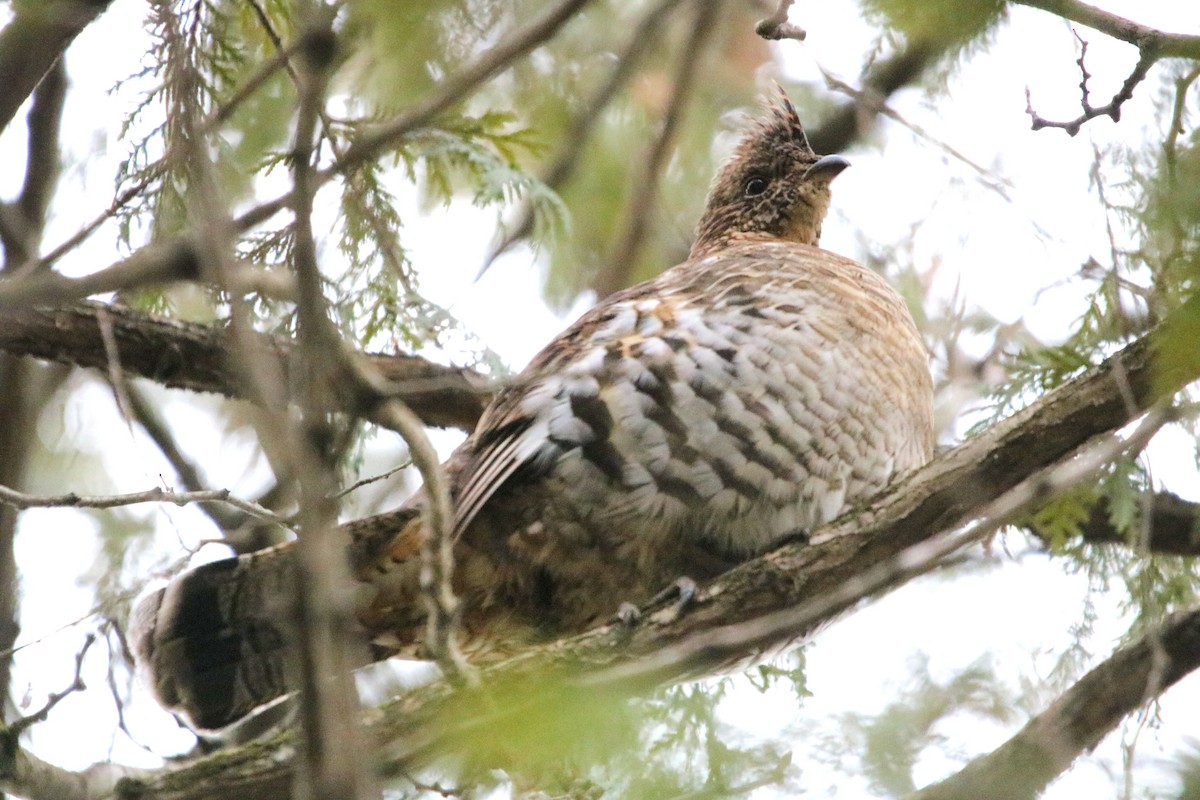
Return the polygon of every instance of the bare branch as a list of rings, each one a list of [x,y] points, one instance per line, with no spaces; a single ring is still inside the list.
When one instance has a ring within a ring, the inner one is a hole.
[[[1044,119],[1034,111],[1030,96],[1030,89],[1026,89],[1026,113],[1030,116],[1033,130],[1045,128],[1061,128],[1073,137],[1087,121],[1100,116],[1108,116],[1115,121],[1119,120],[1122,105],[1131,98],[1135,88],[1147,75],[1151,67],[1162,58],[1179,58],[1200,59],[1200,36],[1162,32],[1076,0],[1009,0],[1014,3],[1040,9],[1091,28],[1136,46],[1139,52],[1138,62],[1110,102],[1095,108],[1090,103],[1087,83],[1090,76],[1084,64],[1087,43],[1076,34],[1081,44],[1081,53],[1077,62],[1080,68],[1083,113],[1073,120],[1058,122]]]
[[[63,691],[51,693],[42,707],[33,713],[19,718],[7,726],[4,731],[5,735],[18,736],[33,725],[46,720],[53,708],[70,695],[76,692],[85,690],[86,686],[82,679],[82,665],[88,651],[95,641],[95,635],[90,633],[86,636],[80,651],[76,654],[74,676],[72,681]]]
[[[154,286],[180,281],[195,280],[201,276],[202,262],[193,243],[185,237],[146,245],[128,257],[96,272],[76,278],[68,277],[52,271],[24,271],[12,278],[0,280],[0,310],[7,312],[37,304],[68,303],[93,295]]]
[[[94,800],[111,797],[123,782],[139,780],[153,775],[153,771],[108,764],[98,764],[80,772],[73,772],[54,766],[32,754],[13,741],[10,746],[6,739],[4,748],[0,755],[0,790],[30,800]]]
[[[26,235],[24,244],[26,251],[41,238],[48,206],[58,183],[61,164],[59,140],[67,85],[66,69],[61,60],[49,70],[36,91],[27,119],[27,153],[24,178],[16,206],[20,212]],[[18,261],[27,254],[21,253],[12,261]]]
[[[178,492],[158,487],[144,491],[114,495],[79,495],[73,492],[59,495],[36,495],[28,494],[0,485],[0,503],[20,509],[39,508],[89,508],[106,509],[146,503],[170,503],[181,507],[192,503],[211,502],[223,503],[270,523],[291,527],[291,522],[257,503],[235,497],[228,489],[205,490]]]
[[[129,383],[126,390],[132,417],[150,438],[170,464],[183,491],[202,491],[205,483],[195,463],[187,457],[178,444],[172,432],[154,405],[138,385]],[[278,539],[270,540],[268,536],[248,536],[238,529],[251,517],[223,503],[202,502],[199,507],[225,534],[227,542],[238,552],[247,552],[247,545],[257,545],[253,550],[279,543]],[[256,526],[258,533],[265,533],[264,529],[276,530],[273,525]],[[258,504],[265,507],[264,498],[259,497]]]
[[[452,587],[454,564],[452,529],[453,516],[449,489],[440,466],[440,460],[418,417],[399,401],[391,398],[372,415],[378,423],[399,433],[408,446],[412,458],[423,478],[425,534],[422,541],[420,586],[428,610],[426,647],[450,679],[471,685],[477,682],[476,672],[464,659],[456,640],[459,604]]]
[[[1044,128],[1059,128],[1064,130],[1071,136],[1075,136],[1086,122],[1100,116],[1108,116],[1115,122],[1120,120],[1122,105],[1133,97],[1134,88],[1147,76],[1150,69],[1160,57],[1153,49],[1141,48],[1139,52],[1139,59],[1133,70],[1109,103],[1099,107],[1091,105],[1088,83],[1091,76],[1086,67],[1085,61],[1088,43],[1076,33],[1075,35],[1080,44],[1080,55],[1077,61],[1081,74],[1081,105],[1084,112],[1078,117],[1069,121],[1054,121],[1043,118],[1033,110],[1030,89],[1026,86],[1026,113],[1030,116],[1032,130],[1038,130]]]
[[[338,512],[335,475],[329,447],[333,437],[330,402],[335,372],[329,360],[342,352],[341,342],[329,318],[312,226],[312,204],[317,185],[313,169],[314,147],[336,44],[330,8],[312,7],[304,37],[305,45],[295,67],[300,94],[292,163],[294,227],[293,264],[297,278],[298,351],[305,379],[298,384],[295,398],[303,416],[296,425],[278,422],[286,427],[281,456],[300,486],[299,517],[304,534],[298,539],[295,596],[295,634],[298,641],[296,664],[300,694],[300,745],[296,785],[299,796],[311,798],[343,797],[364,799],[379,796],[357,723],[361,709],[350,672],[354,647],[351,575],[336,527]]]
[[[399,472],[413,466],[412,461],[410,460],[398,464],[382,473],[363,478],[339,491],[337,496],[339,499],[345,497],[359,489],[371,484],[385,480]]]

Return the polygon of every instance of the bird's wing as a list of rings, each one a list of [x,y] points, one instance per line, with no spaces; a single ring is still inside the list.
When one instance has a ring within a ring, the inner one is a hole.
[[[536,481],[552,468],[558,455],[571,448],[589,445],[605,438],[611,422],[602,403],[594,402],[609,379],[605,356],[626,337],[637,335],[640,322],[645,319],[644,306],[660,302],[646,298],[654,289],[645,285],[617,294],[582,317],[548,345],[496,399],[465,446],[470,448],[469,456],[456,477],[454,537],[460,537],[492,497],[520,471],[523,480]]]

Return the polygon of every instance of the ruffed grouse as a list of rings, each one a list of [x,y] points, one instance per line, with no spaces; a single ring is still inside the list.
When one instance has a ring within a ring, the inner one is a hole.
[[[932,448],[931,383],[924,346],[902,299],[874,271],[816,247],[830,200],[830,183],[849,163],[813,152],[793,106],[784,95],[746,134],[714,182],[689,259],[656,278],[606,298],[542,350],[486,411],[477,429],[446,464],[455,503],[455,588],[464,601],[463,639],[475,651],[581,630],[612,616],[623,601],[641,602],[683,576],[703,581],[787,538],[803,535],[884,487],[895,475],[927,461]],[[163,705],[186,713],[199,727],[220,727],[286,690],[284,617],[292,553],[286,547],[207,565],[182,576],[140,604],[134,626],[135,650]],[[350,548],[363,588],[359,620],[378,652],[420,655],[423,612],[418,587],[420,523],[411,512],[408,525],[374,526]]]

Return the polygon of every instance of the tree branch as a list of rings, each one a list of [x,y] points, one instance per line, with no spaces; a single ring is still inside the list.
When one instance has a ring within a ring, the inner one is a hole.
[[[1115,122],[1120,120],[1122,105],[1132,98],[1135,89],[1147,76],[1151,68],[1159,59],[1157,52],[1151,48],[1140,48],[1138,61],[1128,77],[1109,102],[1101,106],[1092,106],[1088,82],[1092,76],[1085,65],[1088,43],[1076,33],[1075,37],[1080,42],[1080,55],[1076,62],[1080,70],[1081,78],[1080,85],[1082,114],[1072,120],[1064,121],[1056,121],[1043,118],[1033,108],[1030,88],[1026,87],[1026,113],[1031,119],[1031,128],[1036,131],[1045,128],[1061,128],[1071,136],[1075,136],[1086,122],[1101,116],[1108,116]]]
[[[245,388],[229,366],[228,358],[234,344],[232,332],[227,328],[157,318],[124,308],[96,303],[83,303],[61,308],[11,309],[0,315],[0,350],[78,366],[107,369],[107,358],[99,328],[98,313],[109,315],[124,371],[170,387],[217,393],[233,398],[245,398]],[[416,356],[373,354],[364,356],[395,388],[395,394],[429,425],[472,429],[495,388],[487,378],[469,369],[441,366]],[[277,355],[291,375],[294,343],[286,338],[261,335],[262,346]]]
[[[1152,66],[1160,59],[1176,57],[1181,58],[1200,59],[1200,36],[1166,33],[1075,0],[1009,0],[1014,3],[1040,9],[1089,27],[1137,47],[1139,54],[1138,62],[1109,103],[1096,107],[1090,104],[1088,85],[1089,74],[1084,64],[1088,43],[1076,34],[1081,44],[1081,54],[1077,61],[1082,75],[1081,84],[1083,113],[1073,120],[1054,121],[1043,118],[1034,111],[1029,89],[1026,89],[1026,113],[1030,116],[1033,130],[1045,128],[1061,128],[1074,137],[1085,123],[1099,116],[1107,116],[1119,122],[1122,105],[1132,97],[1135,88],[1147,75]]]
[[[1200,556],[1200,503],[1187,501],[1170,492],[1157,492],[1152,495],[1147,504],[1149,519],[1145,524],[1149,531],[1149,540],[1144,544],[1151,553],[1187,556]],[[1080,527],[1080,533],[1083,540],[1090,543],[1134,545],[1112,525],[1107,500],[1101,500],[1090,511],[1088,518]]]
[[[1135,45],[1141,50],[1151,50],[1161,57],[1172,57],[1200,59],[1200,36],[1162,32],[1076,0],[1008,0],[1013,3],[1039,9],[1094,29],[1117,39]]]
[[[73,302],[92,295],[129,290],[201,278],[202,261],[193,242],[187,236],[151,244],[141,248],[128,257],[96,272],[78,277],[70,277],[48,270],[20,271],[12,277],[0,280],[0,311],[6,313],[33,305]]]
[[[14,4],[15,15],[0,33],[0,131],[5,129],[27,97],[31,94],[78,34],[107,8],[112,0],[49,0],[45,2]]]
[[[1147,517],[1134,526],[1145,530],[1148,535],[1146,541],[1133,541],[1128,532],[1118,529],[1111,521],[1108,499],[1101,497],[1088,509],[1088,516],[1079,526],[1079,537],[1083,542],[1093,545],[1119,545],[1131,548],[1143,548],[1147,553],[1182,556],[1200,556],[1200,503],[1188,501],[1170,492],[1161,491],[1151,493],[1143,499],[1140,510]],[[1036,524],[1025,522],[1025,529],[1048,545],[1052,545],[1052,537],[1040,530]]]
[[[291,425],[284,413],[276,424],[284,435],[273,463],[283,464],[298,481],[300,505],[298,515],[303,534],[297,542],[293,587],[294,637],[299,645],[290,665],[299,688],[299,753],[295,785],[297,796],[314,800],[333,797],[361,800],[380,796],[369,761],[361,758],[365,739],[356,724],[361,712],[351,673],[359,643],[353,633],[352,579],[341,539],[337,534],[338,501],[331,444],[335,437],[335,387],[343,344],[328,315],[312,222],[313,200],[316,186],[313,161],[319,125],[337,45],[331,9],[313,6],[308,11],[305,45],[295,66],[299,100],[292,155],[293,265],[297,280],[298,354],[303,376],[291,396],[302,415]]]

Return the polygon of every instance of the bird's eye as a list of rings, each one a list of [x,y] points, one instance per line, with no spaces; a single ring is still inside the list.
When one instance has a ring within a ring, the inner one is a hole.
[[[745,196],[750,197],[761,195],[766,191],[768,184],[767,180],[761,177],[753,177],[746,181],[744,189]]]

